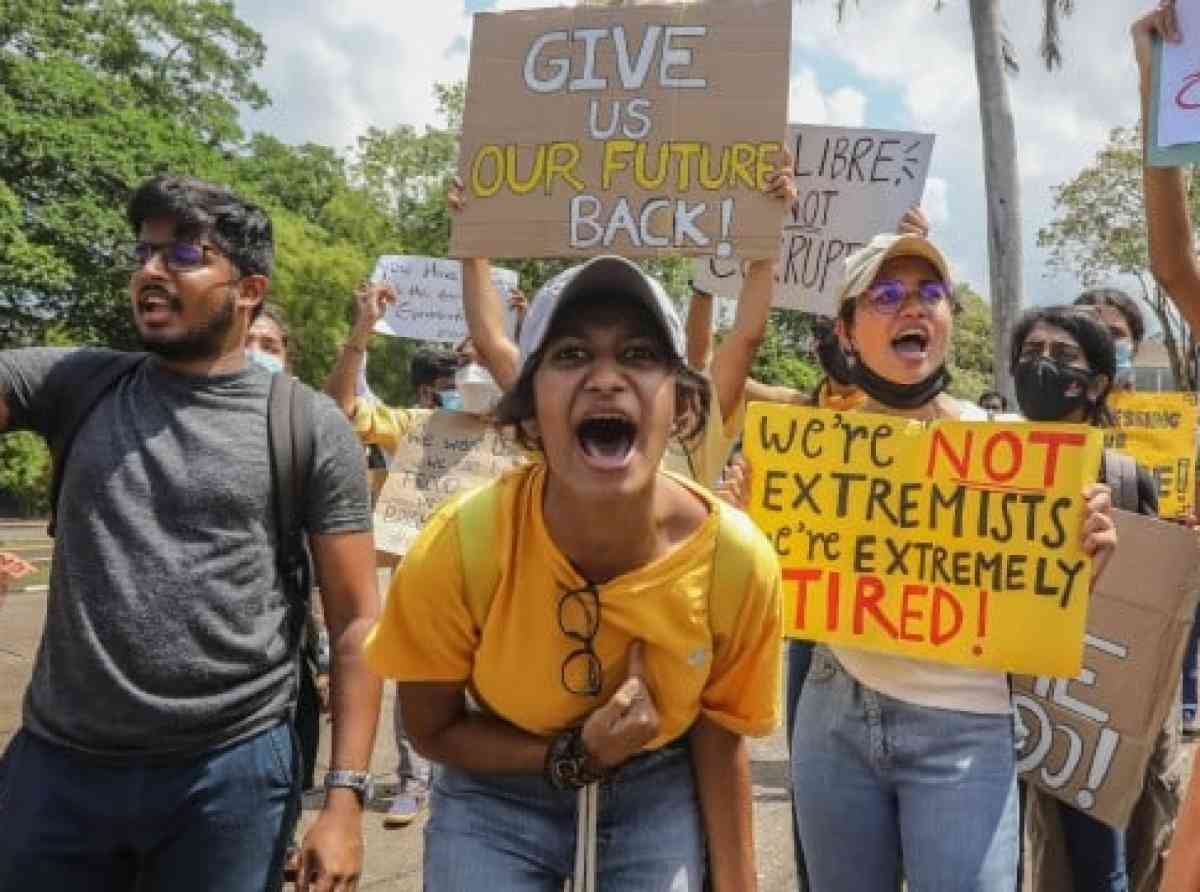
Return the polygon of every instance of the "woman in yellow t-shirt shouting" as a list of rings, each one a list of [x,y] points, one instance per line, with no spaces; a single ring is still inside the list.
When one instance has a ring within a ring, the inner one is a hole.
[[[745,517],[693,483],[659,470],[668,439],[704,425],[710,402],[707,382],[686,367],[683,328],[662,285],[622,258],[607,255],[571,269],[549,282],[533,301],[520,338],[520,375],[497,409],[499,418],[543,458],[445,506],[422,532],[394,579],[385,614],[366,645],[372,667],[398,680],[406,725],[418,749],[440,765],[433,787],[425,850],[425,888],[439,892],[557,890],[575,866],[580,802],[599,802],[594,835],[600,889],[700,892],[708,863],[715,892],[756,888],[751,831],[751,793],[745,735],[765,735],[777,725],[780,669],[779,571],[772,548]]]

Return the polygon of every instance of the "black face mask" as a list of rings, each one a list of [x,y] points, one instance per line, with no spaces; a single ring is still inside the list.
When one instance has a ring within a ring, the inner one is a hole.
[[[1092,376],[1089,372],[1062,365],[1046,356],[1021,360],[1018,364],[1015,373],[1016,396],[1022,414],[1031,421],[1059,421],[1081,408],[1091,408],[1091,403],[1087,392]]]
[[[855,357],[851,370],[852,383],[858,387],[876,402],[891,408],[904,410],[917,408],[931,401],[951,384],[951,376],[944,365],[939,368],[926,378],[913,384],[903,385],[881,377],[867,366],[860,357]]]
[[[819,339],[816,351],[817,357],[822,369],[829,378],[840,386],[850,386],[852,382],[852,373],[847,359],[836,336]]]

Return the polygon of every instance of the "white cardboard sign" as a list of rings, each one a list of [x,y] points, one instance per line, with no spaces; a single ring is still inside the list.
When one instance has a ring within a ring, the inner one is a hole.
[[[880,232],[894,232],[905,210],[921,201],[934,143],[933,134],[793,124],[789,128],[788,143],[795,158],[794,173],[799,196],[782,232],[773,305],[827,315],[835,314],[833,294],[845,257]],[[742,286],[741,260],[708,257],[695,259],[693,273],[696,286],[721,297],[737,298]]]
[[[1159,80],[1157,146],[1168,147],[1200,142],[1200,5],[1192,1],[1175,4],[1175,12],[1183,41],[1178,44],[1163,44]]]
[[[392,336],[433,342],[458,343],[468,335],[462,300],[462,264],[456,260],[407,255],[386,255],[379,258],[372,276],[372,281],[385,281],[395,290],[396,300],[374,327],[376,332]],[[506,327],[511,336],[515,321],[507,305],[507,296],[518,287],[518,273],[508,269],[492,267],[492,281],[504,304]]]

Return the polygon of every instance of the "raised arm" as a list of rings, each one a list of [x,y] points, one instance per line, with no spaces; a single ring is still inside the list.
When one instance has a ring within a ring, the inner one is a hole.
[[[724,424],[735,416],[744,397],[744,389],[755,354],[763,338],[773,294],[775,257],[751,261],[747,266],[733,325],[714,354],[711,369],[711,377]],[[781,214],[796,200],[797,194],[792,177],[792,159],[790,153],[784,152],[783,163],[767,182],[766,192],[781,202]]]
[[[714,296],[698,288],[693,284],[686,325],[687,363],[693,370],[701,371],[707,367],[712,346],[713,334],[713,324]]]
[[[394,293],[388,284],[378,283],[363,283],[355,292],[354,319],[350,335],[339,352],[335,365],[325,383],[324,390],[337,404],[348,417],[352,419],[357,393],[357,382],[364,365],[372,333],[375,325],[384,314],[388,305],[394,301]]]
[[[1193,329],[1200,330],[1200,270],[1196,258],[1184,171],[1177,167],[1154,167],[1144,164],[1143,183],[1152,274],[1176,305]],[[1139,72],[1144,146],[1148,145],[1149,129],[1147,124],[1151,106],[1151,71],[1154,37],[1177,43],[1180,39],[1173,5],[1166,4],[1134,21],[1131,31]]]
[[[462,262],[463,276],[463,302],[468,331],[481,361],[501,389],[507,391],[515,384],[519,369],[519,349],[505,331],[501,298],[491,281],[490,262],[487,258],[464,258]],[[447,193],[447,205],[452,214],[461,211],[466,205],[466,193],[460,180],[456,178]]]

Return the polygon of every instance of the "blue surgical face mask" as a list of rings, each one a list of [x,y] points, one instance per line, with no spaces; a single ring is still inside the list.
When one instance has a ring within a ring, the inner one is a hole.
[[[254,349],[245,350],[247,360],[271,373],[279,373],[284,371],[284,363],[279,357]]]
[[[1115,340],[1114,344],[1116,363],[1116,368],[1118,372],[1127,371],[1132,368],[1133,354],[1133,350],[1132,341],[1125,339]]]
[[[437,392],[440,408],[444,410],[457,412],[463,410],[463,399],[461,394],[456,390],[443,390]]]

